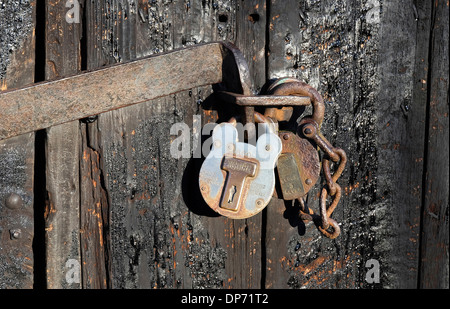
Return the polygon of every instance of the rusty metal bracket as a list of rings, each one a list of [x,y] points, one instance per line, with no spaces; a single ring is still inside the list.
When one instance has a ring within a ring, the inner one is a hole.
[[[75,120],[84,118],[127,106],[169,95],[196,87],[222,83],[227,90],[245,95],[251,95],[249,70],[244,57],[237,47],[230,43],[223,42],[202,44],[162,54],[155,55],[122,64],[117,64],[97,70],[85,72],[80,74],[51,81],[44,82],[21,88],[0,92],[0,140]]]

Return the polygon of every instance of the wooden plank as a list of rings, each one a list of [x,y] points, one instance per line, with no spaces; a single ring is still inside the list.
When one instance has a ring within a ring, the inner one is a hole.
[[[170,141],[176,137],[170,135],[170,127],[177,122],[185,122],[192,132],[203,124],[217,119],[216,105],[207,99],[211,91],[211,87],[200,87],[176,95],[101,115],[96,122],[88,125],[88,135],[97,142],[95,148],[101,159],[102,186],[107,193],[108,203],[102,204],[102,211],[109,214],[109,247],[110,287],[182,288],[243,287],[259,287],[261,275],[261,216],[246,220],[235,221],[215,216],[203,202],[195,181],[202,159],[174,158],[170,155]],[[211,2],[159,1],[139,1],[137,7],[115,3],[106,11],[101,2],[87,4],[88,42],[88,65],[92,67],[122,61],[199,43],[220,40],[234,40],[239,24],[241,37],[252,28],[264,29],[265,17],[254,23],[248,17],[247,12],[263,14],[264,7],[262,2],[252,1],[239,5],[240,14],[238,18],[236,1]],[[238,44],[248,59],[253,59],[252,50],[260,52],[265,45],[264,41],[254,44],[249,40]],[[259,68],[256,88],[262,87],[264,76]],[[258,62],[264,61],[264,57],[259,57]]]
[[[261,281],[264,275],[264,270],[261,262],[264,255],[263,237],[264,221],[264,213],[260,213],[255,216],[244,220],[225,220],[223,227],[217,224],[212,219],[208,229],[209,233],[215,235],[216,242],[221,241],[227,249],[227,258],[225,268],[227,279],[223,287],[228,288],[248,288],[252,289],[261,287]],[[235,28],[234,41],[243,54],[248,64],[252,83],[251,90],[255,94],[259,93],[264,86],[266,81],[265,53],[266,41],[265,35],[266,27],[266,10],[265,1],[257,0],[229,2],[235,6],[235,11],[231,11],[231,16],[235,15]],[[219,108],[219,117],[226,121],[225,113],[221,113]],[[191,178],[198,179],[196,176]]]
[[[308,83],[319,90],[326,102],[326,112],[322,132],[335,145],[345,149],[352,163],[355,155],[361,157],[359,162],[368,162],[363,158],[369,155],[369,143],[374,141],[369,130],[361,130],[360,135],[365,136],[360,142],[367,141],[360,151],[350,152],[351,137],[355,128],[350,121],[341,115],[358,113],[360,117],[367,118],[369,110],[352,110],[350,103],[358,88],[351,84],[363,83],[363,77],[359,78],[355,76],[358,62],[353,59],[353,53],[364,53],[355,42],[360,34],[360,30],[354,27],[358,24],[356,16],[359,11],[362,15],[363,7],[353,6],[348,2],[340,2],[339,7],[331,2],[323,3],[270,1],[268,74],[270,78],[293,76]],[[349,231],[345,229],[342,210],[348,207],[348,197],[344,197],[332,217],[341,224],[343,232],[336,240],[330,240],[321,236],[312,223],[304,224],[298,217],[298,206],[275,199],[268,209],[267,236],[266,242],[267,252],[267,267],[266,288],[330,288],[339,284],[345,287],[346,273],[352,274],[351,270],[359,257],[356,249],[343,247]],[[307,205],[318,212],[318,191],[320,181],[307,197]],[[373,170],[373,166],[366,165],[355,171],[352,178],[357,181],[364,177],[364,171]],[[344,187],[348,181],[348,168],[339,182]],[[350,275],[349,285],[355,287],[358,283],[354,276]],[[343,68],[348,72],[344,77],[339,78]],[[334,49],[332,44],[339,41],[341,45]],[[342,133],[341,128],[347,128],[350,132]],[[335,87],[336,83],[342,85],[343,89]],[[367,187],[370,187],[369,181],[365,180]],[[361,104],[370,105],[364,100]],[[336,129],[336,134],[330,134]]]
[[[267,264],[266,287],[281,288],[338,288],[415,287],[417,283],[418,250],[419,242],[422,167],[424,131],[420,129],[425,124],[423,93],[417,89],[417,76],[422,76],[424,67],[420,59],[426,59],[427,50],[423,48],[422,40],[427,38],[427,17],[422,15],[424,8],[390,2],[381,4],[377,1],[356,4],[351,1],[329,2],[306,1],[299,3],[272,0],[269,7],[269,47],[268,70],[269,78],[294,76],[316,87],[322,94],[326,103],[326,113],[322,131],[329,140],[346,151],[349,160],[345,171],[339,181],[344,194],[333,216],[341,225],[341,235],[335,240],[324,239],[311,222],[305,226],[297,217],[298,207],[275,200],[267,210]],[[307,204],[318,212],[318,188],[309,193]],[[380,281],[367,277],[373,267],[372,260],[379,266]]]
[[[47,288],[53,289],[80,288],[81,286],[80,225],[79,155],[80,150],[79,121],[74,121],[69,123],[52,127],[46,130],[46,187],[48,199],[45,224],[46,238],[46,266]],[[59,78],[78,73],[81,68],[80,50],[81,24],[67,22],[66,15],[70,8],[66,8],[66,1],[54,0],[47,0],[45,4],[46,8],[46,34],[45,39],[46,49],[45,54],[46,58],[45,79],[52,79]]]
[[[266,82],[266,18],[266,1],[256,0],[239,2],[237,3],[236,20],[236,45],[241,49],[248,64],[251,75],[252,83],[252,89],[255,94],[260,93]]]
[[[390,233],[386,227],[378,243],[385,244],[388,249],[381,253],[374,253],[380,256],[381,286],[400,288],[417,288],[420,236],[420,210],[422,202],[421,190],[422,186],[426,112],[426,88],[423,82],[426,78],[428,52],[431,1],[408,6],[390,4],[387,12],[383,14],[381,42],[386,42],[380,56],[380,86],[378,100],[385,103],[378,110],[378,155],[379,159],[378,170],[378,191],[391,210],[385,214],[389,217],[380,217],[386,223],[390,221],[393,228]],[[400,21],[397,16],[401,13],[408,17]],[[391,66],[392,70],[384,69]],[[392,80],[396,81],[393,85]]]
[[[13,288],[27,289],[33,287],[34,268],[33,268],[34,258],[33,254],[34,218],[33,204],[34,146],[35,135],[31,133],[0,141],[0,289]],[[34,81],[35,13],[36,1],[9,1],[0,6],[0,36],[2,42],[0,46],[0,91],[29,84]]]
[[[448,218],[449,208],[449,120],[448,116],[449,110],[449,49],[448,45],[449,35],[449,6],[447,1],[435,1],[430,11],[431,27],[431,34],[429,47],[430,59],[426,80],[428,93],[427,126],[427,149],[424,157],[425,165],[424,185],[423,189],[424,199],[422,214],[420,275],[419,288],[449,288],[449,222]]]
[[[80,224],[83,231],[80,235],[83,279],[82,284],[83,288],[106,288],[111,287],[110,280],[110,272],[108,260],[109,237],[106,237],[106,232],[109,226],[109,204],[105,192],[101,163],[97,134],[90,134],[95,129],[89,129],[90,126],[96,126],[96,116],[88,119],[81,126],[80,134],[82,138],[80,145],[80,186],[81,190],[80,203]],[[85,1],[84,17],[83,21],[85,49],[83,62],[86,63],[86,69],[91,70],[112,62],[107,62],[102,59],[102,41],[103,37],[101,23],[104,17],[102,11],[105,5],[104,1]]]

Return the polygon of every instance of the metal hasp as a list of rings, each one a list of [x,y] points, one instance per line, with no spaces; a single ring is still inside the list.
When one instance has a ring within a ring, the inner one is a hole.
[[[0,92],[0,140],[67,122],[88,117],[116,109],[176,93],[185,90],[202,86],[223,83],[226,90],[243,94],[250,95],[250,81],[247,63],[239,50],[231,43],[216,42],[216,43],[201,44],[186,48],[143,58],[139,60],[111,66],[52,81],[48,81],[17,89]]]

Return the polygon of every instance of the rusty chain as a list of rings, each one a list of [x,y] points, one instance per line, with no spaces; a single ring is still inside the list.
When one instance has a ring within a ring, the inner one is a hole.
[[[346,152],[340,148],[335,147],[320,133],[320,129],[315,121],[311,119],[305,119],[301,121],[302,131],[305,136],[315,142],[321,150],[325,152],[325,155],[322,160],[322,168],[326,182],[326,187],[322,188],[320,199],[320,212],[321,224],[318,228],[325,236],[334,239],[340,234],[340,229],[338,223],[330,217],[337,206],[341,197],[341,188],[337,182],[343,171],[347,160]],[[333,175],[330,166],[330,160],[334,163],[340,163]],[[326,204],[328,195],[334,197],[331,203],[327,208]],[[333,231],[331,232],[327,230],[332,227]]]

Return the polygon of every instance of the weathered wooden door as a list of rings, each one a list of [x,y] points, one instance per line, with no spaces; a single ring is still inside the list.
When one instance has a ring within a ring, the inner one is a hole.
[[[198,173],[202,158],[175,158],[170,155],[171,125],[184,121],[198,138],[196,129],[220,116],[210,98],[212,86],[196,88],[159,99],[17,137],[0,141],[0,288],[436,288],[448,288],[449,121],[448,117],[449,1],[419,1],[351,0],[329,1],[303,0],[105,0],[97,1],[75,0],[0,0],[0,91],[204,42],[231,41],[239,47],[249,64],[254,93],[258,93],[271,79],[291,75],[319,89],[327,104],[323,132],[332,143],[347,151],[348,163],[340,182],[344,194],[333,216],[340,224],[342,234],[334,240],[323,237],[312,223],[306,225],[298,218],[298,206],[274,198],[264,212],[246,220],[231,220],[209,212],[198,192]],[[319,183],[307,198],[308,207],[318,208]],[[174,63],[170,69],[178,69],[184,63]]]

